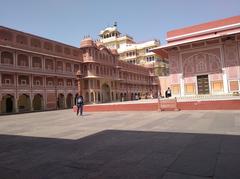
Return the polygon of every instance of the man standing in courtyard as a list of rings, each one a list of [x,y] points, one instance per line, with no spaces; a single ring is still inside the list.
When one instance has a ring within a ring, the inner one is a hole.
[[[169,86],[165,93],[165,97],[167,98],[171,97],[171,90]]]
[[[83,98],[81,95],[78,95],[76,100],[77,110],[77,116],[79,113],[80,112],[81,117],[83,112],[83,107],[84,103]]]

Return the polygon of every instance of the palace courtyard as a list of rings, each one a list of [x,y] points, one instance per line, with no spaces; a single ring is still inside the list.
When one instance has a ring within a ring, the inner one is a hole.
[[[69,179],[90,178],[133,178],[140,179],[138,178],[179,179],[240,179],[240,173],[239,169],[240,163],[240,111],[235,110],[221,111],[190,111],[168,112],[146,112],[142,111],[134,112],[87,112],[82,116],[78,116],[70,110],[53,111],[30,113],[14,115],[4,115],[0,116],[0,179],[26,179],[31,178],[36,179],[41,178],[48,179],[71,178]]]

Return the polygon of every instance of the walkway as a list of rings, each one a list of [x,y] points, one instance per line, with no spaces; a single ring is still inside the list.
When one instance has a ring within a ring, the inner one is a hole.
[[[37,179],[42,178],[47,179],[60,178],[93,178],[97,179],[106,178],[143,178],[150,179],[154,178],[163,179],[240,179],[240,111],[199,111],[161,112],[118,112],[86,113],[81,117],[77,116],[70,110],[12,115],[8,116],[0,116],[0,178],[22,179],[31,178]]]

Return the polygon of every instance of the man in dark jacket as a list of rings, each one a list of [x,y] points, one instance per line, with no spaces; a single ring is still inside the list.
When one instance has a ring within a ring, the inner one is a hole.
[[[83,112],[83,107],[84,103],[83,98],[81,95],[78,95],[77,99],[76,97],[77,112],[77,116],[79,113],[79,111],[81,116]]]

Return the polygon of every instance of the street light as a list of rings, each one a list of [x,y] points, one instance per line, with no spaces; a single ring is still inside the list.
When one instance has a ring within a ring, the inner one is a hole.
[[[80,82],[82,75],[82,74],[80,70],[79,69],[76,73],[76,75],[78,86],[78,95],[81,95],[81,80]]]

